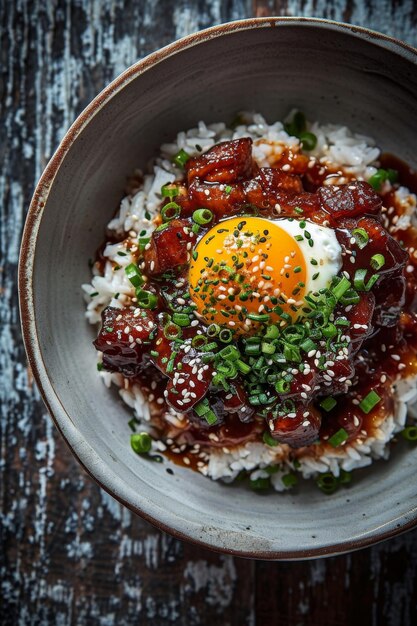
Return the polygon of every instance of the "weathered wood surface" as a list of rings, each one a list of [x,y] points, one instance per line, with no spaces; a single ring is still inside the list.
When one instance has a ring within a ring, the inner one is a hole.
[[[19,242],[25,214],[35,183],[52,152],[75,116],[106,83],[140,57],[189,32],[231,19],[270,14],[326,17],[362,24],[417,44],[417,11],[414,1],[388,0],[353,1],[297,0],[280,1],[218,0],[147,0],[132,2],[120,0],[37,0],[4,0],[0,3],[1,21],[0,105],[1,109],[0,142],[0,231],[1,263],[0,280],[1,542],[1,561],[0,624],[103,625],[150,624],[154,626],[215,624],[227,625],[316,625],[325,626],[362,625],[410,626],[417,623],[417,530],[378,546],[346,556],[308,562],[281,564],[255,562],[217,555],[170,538],[130,513],[97,487],[79,467],[56,432],[27,371],[18,318],[16,280]]]

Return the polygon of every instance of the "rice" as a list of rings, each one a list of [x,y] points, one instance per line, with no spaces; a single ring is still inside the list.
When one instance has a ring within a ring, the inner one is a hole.
[[[95,264],[91,283],[82,285],[87,305],[86,318],[93,325],[100,323],[102,310],[109,305],[120,309],[135,293],[125,273],[125,267],[132,262],[138,236],[147,237],[155,230],[153,220],[157,214],[161,201],[160,191],[162,186],[181,177],[182,173],[172,162],[172,158],[181,148],[193,156],[221,141],[249,137],[253,139],[253,157],[260,167],[272,166],[285,149],[300,150],[300,140],[287,134],[281,122],[267,123],[264,117],[258,113],[243,112],[239,117],[239,123],[233,130],[222,123],[206,124],[201,121],[197,127],[178,134],[175,142],[162,144],[160,155],[153,161],[149,173],[135,172],[143,182],[135,192],[122,200],[117,214],[107,225],[108,234],[129,239],[132,248],[130,252],[124,242],[107,244],[103,250],[104,266],[99,270]],[[373,436],[368,436],[332,450],[328,444],[313,454],[311,446],[299,454],[297,471],[305,478],[315,477],[318,473],[330,472],[337,477],[341,470],[348,471],[370,465],[374,459],[389,458],[388,442],[404,427],[407,415],[413,419],[417,419],[417,376],[400,379],[392,387],[394,410],[376,429]],[[317,136],[317,145],[310,155],[313,163],[318,162],[329,167],[335,175],[327,182],[341,184],[353,176],[359,180],[368,180],[376,171],[380,152],[371,138],[354,133],[346,127],[313,122],[307,128]],[[255,441],[226,450],[213,448],[206,454],[206,462],[200,464],[199,471],[215,480],[232,481],[242,471],[250,472],[251,480],[266,478],[271,474],[264,470],[273,466],[278,470],[270,476],[272,485],[278,492],[287,489],[282,479],[287,474],[294,471],[294,464],[289,459],[289,447],[282,443],[273,448]],[[152,419],[150,405],[139,386],[131,383],[120,374],[101,371],[100,375],[107,387],[114,385],[119,388],[120,397],[132,410],[144,429],[149,429]],[[417,197],[405,187],[398,187],[395,192],[396,203],[401,207],[401,214],[391,228],[391,232],[406,229],[416,222]],[[183,416],[169,410],[164,417],[173,425],[180,427]],[[154,450],[164,450],[164,442],[153,441]]]

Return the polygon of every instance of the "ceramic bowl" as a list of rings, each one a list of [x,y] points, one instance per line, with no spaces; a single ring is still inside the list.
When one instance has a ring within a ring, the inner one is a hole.
[[[309,118],[348,125],[375,138],[382,145],[416,166],[415,138],[409,127],[417,117],[417,52],[403,43],[364,29],[320,20],[296,18],[266,18],[224,24],[187,37],[137,62],[100,93],[73,124],[46,169],[36,189],[25,226],[20,263],[20,299],[25,342],[32,370],[56,425],[80,463],[101,486],[130,509],[171,534],[226,553],[265,559],[297,559],[340,553],[372,544],[417,524],[417,448],[404,450],[360,473],[353,486],[326,497],[314,487],[291,493],[260,496],[241,487],[229,487],[174,465],[174,475],[167,473],[168,463],[150,463],[129,450],[128,411],[115,392],[106,390],[97,376],[92,328],[86,323],[80,285],[90,279],[88,260],[104,240],[105,227],[122,197],[126,178],[135,167],[144,167],[161,144],[200,121],[230,121],[239,109],[259,110],[270,120],[281,119],[293,105],[303,110]]]

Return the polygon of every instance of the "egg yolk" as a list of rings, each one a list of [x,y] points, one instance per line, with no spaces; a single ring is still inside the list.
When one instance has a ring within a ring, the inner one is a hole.
[[[209,230],[200,240],[194,250],[190,265],[189,280],[191,297],[197,307],[197,311],[206,322],[227,326],[239,333],[248,333],[261,322],[280,323],[284,324],[289,314],[291,318],[304,303],[306,276],[306,265],[303,253],[293,236],[279,226],[279,222],[256,217],[236,217],[221,222]]]

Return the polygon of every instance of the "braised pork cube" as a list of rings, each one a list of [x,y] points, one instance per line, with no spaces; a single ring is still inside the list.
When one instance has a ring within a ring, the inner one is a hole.
[[[344,218],[361,216],[379,213],[382,207],[382,200],[378,193],[367,183],[363,181],[353,181],[350,183],[338,186],[334,185],[324,186],[318,189],[318,195],[322,209],[328,213],[332,222],[336,225],[339,218]]]
[[[186,265],[190,258],[190,251],[191,247],[195,242],[195,236],[191,229],[189,221],[182,219],[172,219],[166,227],[160,230],[156,229],[152,234],[148,249],[144,250],[144,273],[148,276],[157,276],[169,271],[181,271]]]
[[[254,168],[254,164],[252,158],[252,141],[249,137],[240,139],[234,140],[219,143],[203,154],[189,159],[185,166],[189,185],[196,177],[202,181],[227,184],[251,177]]]
[[[283,417],[268,417],[267,422],[270,428],[271,435],[281,443],[285,443],[294,448],[310,445],[315,442],[318,438],[321,422],[321,412],[311,404],[305,404],[302,402],[294,403],[294,410]]]
[[[222,390],[215,395],[211,404],[212,409],[218,417],[219,421],[223,421],[229,414],[235,414],[241,422],[247,422],[251,421],[254,413],[254,408],[249,404],[247,394],[242,385],[234,381],[230,384],[230,388],[227,392]]]
[[[113,307],[107,307],[102,313],[102,326],[97,338],[93,343],[97,350],[103,353],[103,368],[112,372],[119,372],[128,377],[136,376],[141,368],[144,357],[149,350],[151,342],[150,335],[156,327],[155,318],[152,311],[129,308],[118,309]]]

